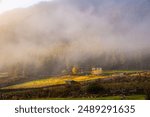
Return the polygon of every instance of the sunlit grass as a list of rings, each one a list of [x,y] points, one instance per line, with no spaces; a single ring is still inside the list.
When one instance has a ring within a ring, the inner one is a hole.
[[[103,74],[106,75],[110,75],[120,73],[128,73],[141,72],[140,70],[106,70],[108,71],[103,71]]]
[[[100,76],[89,75],[85,76],[72,76],[68,75],[68,76],[55,77],[51,77],[38,80],[28,82],[24,83],[11,86],[2,88],[5,89],[19,89],[34,88],[38,88],[50,86],[54,85],[65,84],[65,81],[68,80],[81,81],[85,81],[97,79],[104,78],[108,78],[110,75],[118,73],[126,73],[124,72],[129,73],[136,72],[138,71],[126,70],[114,70],[112,71],[104,71],[102,75]]]
[[[67,80],[82,81],[92,80],[102,78],[106,78],[106,76],[94,76],[90,75],[92,76],[88,75],[90,76],[70,76],[56,77],[52,77],[44,79],[37,80],[24,83],[20,84],[7,87],[3,88],[4,89],[17,89],[32,88],[37,88],[50,86],[54,85],[65,84],[66,79]]]

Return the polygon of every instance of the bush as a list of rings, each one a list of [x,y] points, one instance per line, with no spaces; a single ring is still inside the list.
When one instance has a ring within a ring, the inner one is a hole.
[[[90,94],[95,94],[104,93],[105,89],[103,88],[104,87],[97,83],[92,83],[88,85],[86,89],[86,92]]]
[[[148,89],[145,89],[146,98],[144,99],[149,100],[150,100],[150,88],[146,88]]]

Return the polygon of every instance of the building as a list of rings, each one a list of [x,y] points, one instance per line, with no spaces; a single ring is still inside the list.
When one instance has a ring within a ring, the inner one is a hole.
[[[98,75],[102,74],[102,68],[92,68],[91,74],[94,75]]]
[[[9,77],[9,74],[7,73],[0,73],[0,78],[5,78]]]

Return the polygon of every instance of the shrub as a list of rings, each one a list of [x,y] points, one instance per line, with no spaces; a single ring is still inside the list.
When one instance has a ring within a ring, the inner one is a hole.
[[[104,87],[97,83],[92,83],[88,85],[86,89],[86,92],[90,94],[95,94],[104,93],[105,90]]]
[[[77,75],[78,73],[78,68],[74,67],[72,69],[72,73],[73,75]]]
[[[145,91],[146,97],[145,98],[146,100],[150,100],[150,88],[146,88]]]

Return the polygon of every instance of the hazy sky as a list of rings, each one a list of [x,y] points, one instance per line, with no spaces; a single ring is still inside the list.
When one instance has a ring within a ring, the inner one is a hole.
[[[9,10],[16,8],[22,7],[26,7],[37,3],[41,1],[53,1],[51,0],[0,0],[0,13],[2,13]]]
[[[56,65],[55,62],[62,63],[62,67],[65,64],[80,64],[84,62],[86,64],[98,64],[101,66],[109,66],[114,68],[114,65],[122,66],[123,69],[126,69],[123,65],[127,62],[131,63],[131,59],[137,67],[137,63],[139,63],[139,69],[142,64],[140,62],[149,61],[150,55],[150,29],[149,31],[150,23],[150,0],[81,0],[53,0],[53,2],[48,2],[38,3],[45,0],[3,0],[0,7],[1,13],[9,9],[14,9],[12,8],[31,6],[28,8],[15,10],[4,15],[0,15],[0,56],[0,69],[6,66],[16,65],[18,63],[24,63],[28,65],[34,65],[38,68],[43,65],[48,61],[53,62],[49,65],[53,67],[53,63],[55,68],[60,68],[60,64]],[[38,5],[30,6],[30,5],[39,3]],[[148,63],[144,63],[146,67]],[[91,63],[88,63],[90,59]],[[150,69],[150,63],[149,66]]]

